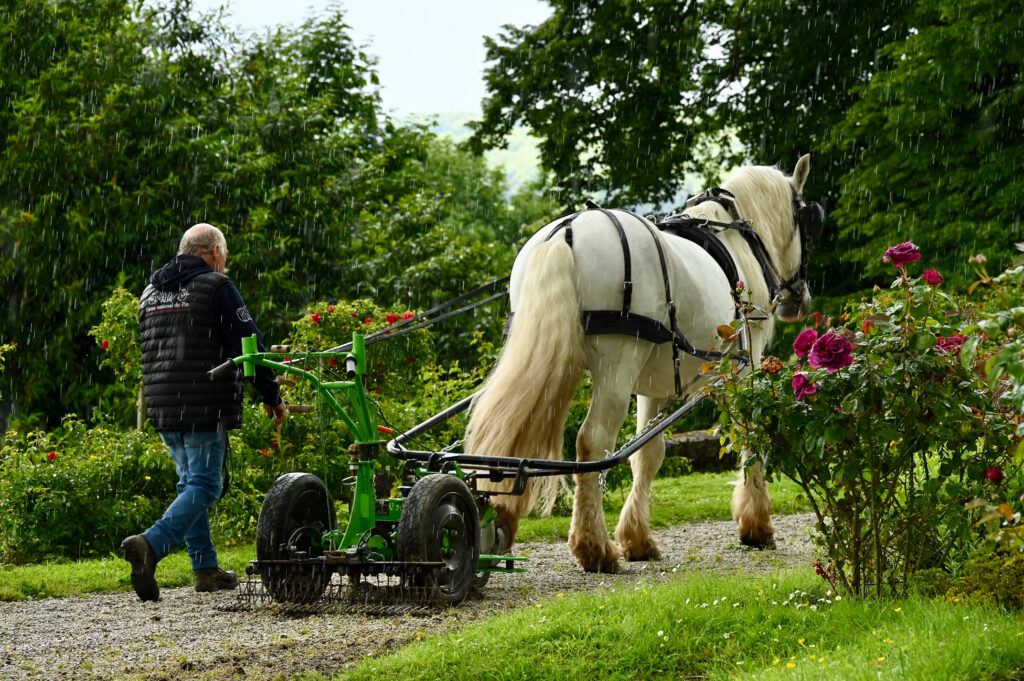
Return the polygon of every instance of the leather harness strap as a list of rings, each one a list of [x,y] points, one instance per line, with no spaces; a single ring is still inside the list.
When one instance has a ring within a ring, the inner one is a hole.
[[[658,253],[668,314],[668,327],[658,320],[631,312],[631,300],[633,284],[631,276],[631,255],[624,228],[616,215],[611,211],[600,207],[591,201],[587,201],[587,210],[596,210],[607,216],[614,226],[619,237],[624,259],[624,275],[623,302],[620,310],[583,310],[582,317],[584,333],[588,335],[607,334],[625,334],[657,344],[672,342],[674,375],[676,394],[680,393],[682,388],[679,371],[679,351],[706,361],[717,361],[726,356],[719,351],[698,349],[687,339],[677,324],[675,302],[673,298],[664,250],[657,233],[658,229],[677,233],[674,227],[680,227],[678,235],[695,242],[711,254],[734,286],[738,276],[737,269],[727,249],[713,234],[704,230],[694,230],[683,220],[677,220],[668,231],[662,223],[653,226],[649,220],[628,211],[622,211],[638,219],[650,233]],[[572,223],[584,210],[567,216],[552,228],[545,238],[546,242],[563,230],[567,244],[572,248]],[[738,357],[744,362],[747,356],[745,352]]]

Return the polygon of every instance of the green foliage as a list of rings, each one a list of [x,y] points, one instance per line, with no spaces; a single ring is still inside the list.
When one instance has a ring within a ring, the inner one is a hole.
[[[831,132],[830,147],[852,158],[853,166],[840,181],[841,198],[832,215],[838,225],[846,261],[861,269],[866,280],[879,278],[886,267],[876,255],[892,242],[910,239],[926,246],[957,286],[965,286],[971,271],[965,259],[978,244],[1006,244],[1020,237],[1019,198],[1024,187],[1021,173],[1024,121],[1020,75],[1024,59],[1019,3],[1008,4],[991,0],[917,0],[913,35],[887,45],[881,52],[893,66],[857,89],[858,98]],[[997,269],[1006,266],[1009,251],[1004,246],[992,260]]]
[[[139,324],[138,319],[139,297],[122,287],[117,287],[102,304],[102,320],[89,331],[104,354],[99,366],[112,370],[119,382],[129,394],[135,395],[142,384],[142,367]]]
[[[122,431],[104,423],[90,428],[77,418],[67,417],[60,428],[48,433],[34,431],[23,434],[9,433],[0,451],[0,562],[30,563],[46,557],[85,557],[106,554],[116,549],[124,537],[147,527],[160,516],[173,498],[177,478],[172,461],[161,441],[153,436],[139,431]]]
[[[831,4],[754,0],[740,3],[633,0],[624,5],[590,1],[556,0],[551,17],[536,27],[506,27],[501,35],[487,39],[489,66],[485,76],[489,92],[471,144],[477,150],[503,146],[516,124],[526,124],[540,139],[541,166],[565,206],[598,191],[623,204],[671,202],[683,187],[685,174],[697,172],[713,179],[724,168],[750,158],[759,164],[792,163],[803,153],[812,152],[816,168],[806,192],[811,196],[834,195],[834,181],[850,167],[846,158],[823,144],[855,98],[851,88],[867,81],[884,65],[878,48],[908,35],[913,0],[881,1]],[[830,282],[842,276],[837,271],[821,270]]]
[[[6,143],[0,150],[0,285],[9,314],[0,321],[0,336],[20,346],[2,385],[20,424],[50,420],[68,411],[86,415],[109,388],[96,378],[103,358],[86,334],[101,317],[101,303],[116,286],[140,293],[149,273],[172,256],[183,229],[202,220],[222,227],[228,239],[232,274],[266,337],[278,340],[311,300],[368,297],[423,308],[508,270],[521,229],[544,215],[551,205],[529,197],[507,201],[501,175],[416,126],[397,126],[381,114],[373,60],[355,45],[341,10],[257,37],[237,39],[213,15],[191,20],[188,0],[158,10],[121,0],[43,0],[0,15],[0,134]],[[438,342],[443,357],[460,359],[474,330],[497,334],[496,315],[482,313]]]
[[[909,574],[924,567],[945,567],[978,543],[963,505],[991,489],[989,468],[1005,470],[1010,477],[1019,474],[1020,464],[1013,461],[1012,441],[1016,425],[973,364],[972,343],[958,347],[971,330],[978,313],[974,306],[957,300],[901,269],[891,290],[877,290],[872,299],[850,304],[838,327],[827,331],[852,341],[851,365],[833,370],[809,353],[809,363],[787,366],[767,362],[744,378],[733,377],[725,366],[724,381],[713,392],[718,401],[723,432],[735,448],[749,449],[763,459],[770,470],[790,476],[803,488],[818,516],[822,545],[846,588],[854,594],[902,593]],[[806,394],[796,392],[800,382],[810,382]]]
[[[924,570],[914,576],[913,583],[924,595],[937,596],[950,603],[965,602],[999,606],[1008,610],[1024,610],[1024,591],[1020,588],[1024,580],[1024,562],[1019,555],[1002,551],[983,551],[971,557],[954,576],[940,569]]]

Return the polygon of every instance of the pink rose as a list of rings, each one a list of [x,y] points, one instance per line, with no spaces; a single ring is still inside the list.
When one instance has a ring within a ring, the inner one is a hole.
[[[940,284],[943,279],[942,275],[933,269],[928,269],[923,273],[922,278],[926,283],[932,286],[936,286]]]
[[[793,343],[793,348],[796,354],[801,358],[805,357],[818,337],[818,332],[814,329],[809,328],[800,332]]]
[[[922,257],[917,247],[912,242],[908,241],[889,248],[885,251],[883,258],[883,262],[889,263],[898,268],[918,260]]]
[[[808,358],[810,365],[815,368],[824,368],[831,372],[851,365],[853,361],[852,354],[853,347],[847,339],[833,332],[829,332],[816,340],[810,350]]]
[[[817,390],[817,385],[808,379],[806,372],[796,372],[792,380],[792,386],[795,396],[799,400],[803,400],[808,396],[813,395]]]

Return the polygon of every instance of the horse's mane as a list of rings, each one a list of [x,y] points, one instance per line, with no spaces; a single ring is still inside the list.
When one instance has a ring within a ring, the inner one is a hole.
[[[775,167],[765,166],[747,166],[740,169],[724,183],[723,187],[735,195],[737,207],[741,216],[751,222],[754,229],[760,236],[773,256],[778,256],[784,253],[793,237],[792,191],[789,179],[782,171]],[[751,200],[756,196],[761,200]]]
[[[789,177],[776,167],[764,166],[747,166],[740,169],[721,185],[734,194],[738,211],[741,217],[751,222],[754,230],[761,238],[773,262],[781,271],[777,274],[786,278],[798,264],[793,258],[800,256],[787,253],[794,236],[792,189]]]

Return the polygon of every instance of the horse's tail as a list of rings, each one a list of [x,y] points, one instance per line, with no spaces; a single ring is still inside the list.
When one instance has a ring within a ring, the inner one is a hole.
[[[539,245],[530,256],[509,335],[496,363],[485,383],[483,392],[474,403],[467,429],[465,451],[483,455],[561,460],[562,456],[563,431],[573,394],[583,367],[583,337],[575,261],[571,246],[559,239]],[[513,537],[519,518],[529,513],[541,492],[547,497],[547,511],[553,504],[559,477],[545,477],[545,490],[539,490],[535,480],[529,482],[522,496],[498,495],[492,498],[501,518],[508,524]],[[511,488],[512,480],[495,483],[477,480],[481,488],[508,492]]]

